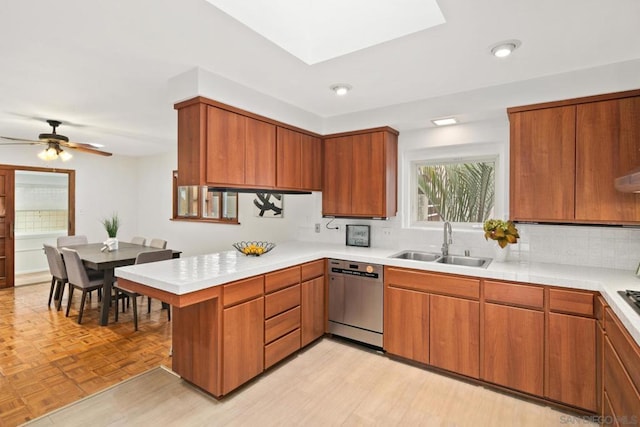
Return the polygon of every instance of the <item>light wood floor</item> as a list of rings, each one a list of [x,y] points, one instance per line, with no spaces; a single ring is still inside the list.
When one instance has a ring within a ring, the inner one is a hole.
[[[0,426],[14,426],[44,414],[162,364],[171,366],[169,354],[171,335],[171,329],[166,316],[166,311],[160,309],[160,302],[154,300],[151,315],[146,315],[146,299],[139,309],[140,316],[139,332],[134,332],[131,309],[121,316],[117,324],[111,322],[106,328],[98,325],[99,306],[96,297],[86,306],[82,325],[77,325],[77,316],[81,293],[75,292],[70,317],[66,318],[63,310],[59,312],[47,306],[49,283],[0,290]],[[66,308],[66,294],[63,303]]]
[[[191,386],[168,371],[157,369],[35,421],[28,426],[178,425],[185,426],[353,426],[367,425],[392,426],[530,426],[595,425],[543,406],[527,402],[388,359],[383,355],[336,340],[325,338],[228,396],[219,401]]]

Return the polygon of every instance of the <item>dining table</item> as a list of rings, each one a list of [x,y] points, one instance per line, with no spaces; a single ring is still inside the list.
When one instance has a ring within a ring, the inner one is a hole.
[[[64,247],[76,250],[85,267],[94,270],[103,272],[103,294],[100,317],[100,325],[104,326],[108,324],[109,311],[111,300],[112,288],[114,280],[114,269],[117,267],[125,266],[134,264],[138,254],[145,252],[152,252],[162,250],[161,249],[125,242],[118,242],[118,248],[110,251],[106,249],[104,243],[93,243],[77,245],[69,245]],[[172,250],[172,258],[179,258],[181,251]]]

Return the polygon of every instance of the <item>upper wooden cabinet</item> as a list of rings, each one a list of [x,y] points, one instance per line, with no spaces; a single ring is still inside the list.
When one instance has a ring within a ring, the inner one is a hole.
[[[320,190],[322,185],[321,139],[318,135],[300,130],[280,122],[201,97],[199,97],[174,105],[178,112],[178,186],[199,185],[214,187],[262,189],[277,189],[293,191],[303,191]]]
[[[374,217],[384,218],[395,216],[397,211],[397,140],[398,132],[387,127],[325,136],[324,146],[323,216]]]
[[[512,220],[547,222],[610,224],[636,224],[640,222],[640,194],[618,192],[614,187],[614,179],[627,173],[640,165],[640,90],[631,91],[507,109],[511,125],[510,215]]]
[[[320,138],[278,126],[277,131],[277,163],[276,186],[280,188],[298,190],[322,191],[322,142]]]

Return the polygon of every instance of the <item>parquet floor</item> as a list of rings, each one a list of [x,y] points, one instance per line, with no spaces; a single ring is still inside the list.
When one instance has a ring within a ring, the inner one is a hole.
[[[67,300],[65,292],[62,311],[47,307],[49,283],[39,284],[0,290],[0,426],[15,426],[157,366],[164,365],[170,367],[171,325],[159,301],[153,300],[151,314],[146,314],[146,301],[139,305],[139,330],[134,332],[131,307],[113,324],[113,313],[108,326],[102,327],[98,325],[99,305],[95,295],[91,302],[87,301],[82,325],[77,325],[77,316],[80,300],[80,292],[75,292],[69,319],[64,314]]]

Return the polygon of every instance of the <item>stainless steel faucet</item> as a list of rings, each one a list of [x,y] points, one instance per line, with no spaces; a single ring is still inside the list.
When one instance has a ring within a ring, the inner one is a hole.
[[[452,230],[450,222],[446,221],[444,224],[444,236],[442,248],[442,254],[443,256],[447,256],[449,251],[449,245],[453,243],[452,238]]]

